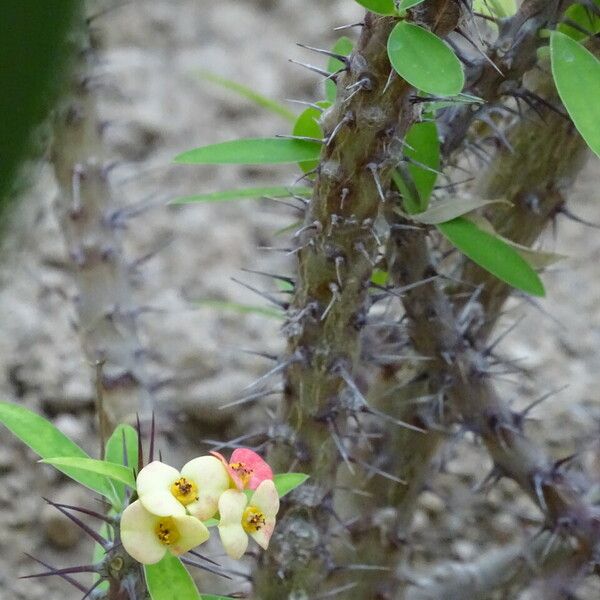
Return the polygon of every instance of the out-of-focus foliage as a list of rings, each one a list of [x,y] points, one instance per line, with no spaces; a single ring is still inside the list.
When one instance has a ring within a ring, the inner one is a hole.
[[[67,35],[82,4],[76,0],[62,0],[55,2],[35,0],[4,0],[1,7],[0,32],[0,208],[4,209],[9,201],[11,184],[19,167],[32,146],[32,132],[52,107],[67,63],[68,50]]]

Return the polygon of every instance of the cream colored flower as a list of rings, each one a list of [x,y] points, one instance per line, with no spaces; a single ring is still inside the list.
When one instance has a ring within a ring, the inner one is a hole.
[[[209,537],[209,531],[201,521],[190,515],[164,516],[157,516],[147,511],[139,500],[126,507],[122,515],[120,529],[123,546],[130,556],[142,564],[152,564],[161,560],[168,550],[175,555],[180,555],[205,542]]]
[[[136,483],[138,497],[145,509],[156,516],[182,516],[188,513],[201,520],[207,520],[214,516],[218,509],[218,500],[222,493],[230,487],[230,480],[228,472],[219,459],[211,456],[203,456],[189,461],[180,471],[159,461],[154,461],[142,469],[138,475]]]
[[[231,558],[238,559],[245,553],[248,545],[248,534],[263,548],[267,549],[276,521],[276,515],[279,509],[279,499],[277,491],[272,480],[264,480],[259,485],[249,501],[244,493],[233,489],[227,490],[221,495],[218,505],[220,516],[219,533],[226,552]]]

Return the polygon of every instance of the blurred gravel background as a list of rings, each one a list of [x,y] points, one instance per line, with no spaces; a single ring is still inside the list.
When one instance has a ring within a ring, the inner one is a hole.
[[[194,301],[213,298],[260,305],[260,299],[230,280],[237,276],[263,289],[268,283],[240,268],[289,273],[294,263],[282,253],[260,251],[259,246],[286,245],[275,233],[297,217],[291,209],[265,200],[183,207],[166,206],[166,201],[179,195],[272,183],[290,184],[297,174],[287,167],[195,167],[170,165],[173,155],[192,147],[238,137],[287,133],[288,124],[198,77],[203,69],[242,82],[278,99],[314,99],[320,91],[318,78],[287,62],[289,58],[318,62],[294,42],[329,47],[337,37],[332,28],[359,20],[362,10],[350,0],[147,0],[129,2],[93,21],[103,48],[98,57],[101,109],[109,152],[119,163],[112,173],[119,203],[155,206],[129,222],[125,240],[132,261],[151,255],[140,263],[136,276],[139,304],[148,308],[140,323],[154,377],[167,380],[157,394],[164,416],[163,456],[176,466],[199,453],[203,437],[228,439],[266,419],[264,408],[218,410],[239,396],[242,388],[268,369],[268,361],[241,352],[244,348],[276,353],[282,346],[278,320],[194,307]],[[90,365],[85,364],[76,330],[71,268],[54,214],[55,184],[50,166],[42,164],[31,174],[32,184],[4,242],[0,267],[0,388],[3,400],[17,401],[52,418],[58,427],[91,452],[97,452]],[[501,348],[509,358],[521,358],[528,375],[501,384],[521,406],[544,392],[569,385],[533,413],[532,434],[546,440],[557,458],[586,447],[584,458],[591,473],[599,477],[600,407],[598,388],[600,365],[600,241],[596,231],[559,217],[556,238],[549,234],[543,245],[570,257],[544,275],[549,297],[536,307],[514,302],[515,313],[528,315]],[[0,433],[0,600],[47,600],[77,598],[81,595],[60,580],[20,580],[16,577],[38,570],[24,551],[61,566],[90,562],[91,544],[43,502],[42,495],[68,503],[95,506],[93,498],[48,467],[36,465],[35,456],[2,429]],[[539,516],[531,503],[506,481],[486,495],[470,491],[489,469],[486,457],[469,439],[447,446],[439,474],[423,497],[415,524],[414,562],[419,565],[441,558],[472,559],[485,547],[519,539],[522,524]],[[593,158],[577,184],[570,206],[576,214],[600,223],[599,162]],[[235,591],[244,586],[210,581],[201,576],[203,591]],[[600,590],[589,589],[582,597],[597,598]]]

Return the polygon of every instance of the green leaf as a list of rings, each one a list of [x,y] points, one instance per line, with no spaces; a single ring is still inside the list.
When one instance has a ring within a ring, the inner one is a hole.
[[[400,0],[400,2],[398,2],[397,8],[398,12],[404,11],[414,7],[424,2],[424,0]]]
[[[553,77],[560,97],[576,127],[591,149],[600,157],[600,61],[583,46],[565,34],[556,31],[551,33],[551,56]]]
[[[396,13],[395,5],[393,0],[356,0],[356,2],[370,11],[382,15],[395,15]]]
[[[503,281],[514,287],[536,296],[544,296],[545,292],[543,284],[537,274],[527,262],[521,257],[517,251],[504,242],[492,235],[479,229],[475,224],[464,217],[460,217],[437,226],[441,233],[464,254],[476,263]]]
[[[481,13],[490,16],[502,18],[510,17],[516,13],[517,8],[515,0],[474,0],[473,5],[473,11]]]
[[[375,269],[372,274],[371,281],[372,283],[380,286],[384,286],[387,284],[389,276],[388,272],[380,269]]]
[[[419,197],[417,202],[414,201],[413,194],[409,193],[406,189],[402,190],[407,210],[411,214],[425,211],[428,206],[430,197],[436,183],[438,175],[435,171],[440,171],[440,146],[436,124],[432,122],[415,123],[408,132],[405,139],[407,145],[404,153],[406,157],[424,166],[423,168],[417,164],[408,164],[407,170],[416,188]]]
[[[220,310],[235,312],[241,314],[255,314],[272,318],[283,319],[285,318],[285,314],[281,311],[276,309],[233,302],[207,299],[208,300],[199,300],[193,303],[199,307],[214,308]]]
[[[52,465],[56,467],[72,467],[107,477],[135,489],[135,480],[132,467],[126,467],[122,465],[94,459],[90,458],[72,457],[57,457],[55,458],[42,459],[40,462]]]
[[[321,149],[321,144],[314,142],[281,138],[246,138],[209,145],[184,152],[175,157],[174,162],[188,164],[277,164],[292,163],[318,159]]]
[[[308,475],[301,473],[286,473],[274,475],[273,481],[280,497],[284,496],[305,482],[309,477]]]
[[[9,403],[0,403],[0,423],[4,424],[11,432],[43,459],[64,456],[82,458],[89,458],[86,452],[68,438],[51,423],[39,415],[21,406]],[[60,467],[59,470],[77,482],[101,494],[114,501],[114,492],[112,488],[112,484],[99,474],[70,467]]]
[[[464,85],[464,73],[461,63],[450,47],[437,36],[421,27],[401,20],[393,29],[388,39],[388,55],[391,63],[396,72],[411,85],[424,92],[438,96],[453,96],[461,92]]]
[[[321,127],[318,122],[321,116],[321,112],[317,109],[313,107],[309,107],[300,114],[293,128],[292,134],[296,136],[311,137],[311,138],[322,139],[324,134]],[[313,170],[318,164],[319,160],[312,160],[308,161],[301,161],[299,165],[303,172],[307,173]]]
[[[137,431],[131,426],[124,424],[120,424],[115,429],[111,436],[107,441],[105,449],[105,460],[110,463],[114,463],[136,468],[138,464],[138,438]],[[113,485],[122,505],[125,499],[125,493],[126,491],[124,483],[115,482]],[[124,449],[126,453],[126,462],[124,459]]]
[[[434,225],[443,223],[454,219],[467,213],[487,205],[494,203],[501,203],[510,204],[509,202],[501,200],[486,200],[478,198],[471,198],[465,197],[463,198],[448,198],[437,202],[426,211],[416,214],[411,215],[412,219],[424,224]]]
[[[4,0],[1,5],[0,36],[0,121],[1,158],[0,163],[0,211],[10,205],[17,195],[9,192],[21,164],[35,151],[41,150],[38,127],[52,108],[68,73],[69,55],[73,45],[71,37],[84,20],[82,1],[64,0],[56,3],[18,0]]]
[[[600,32],[600,16],[592,12],[589,8],[579,4],[574,4],[568,8],[563,17],[563,20],[571,22],[580,26],[584,30],[582,31],[565,22],[559,24],[558,29],[561,32],[578,41],[584,40],[590,37],[584,32],[586,31],[593,35]],[[600,9],[600,0],[596,0],[595,3]]]
[[[237,82],[203,70],[199,75],[204,79],[228,89],[249,100],[262,108],[266,109],[282,117],[288,121],[294,122],[296,118],[295,113],[276,101],[263,95],[255,90]]]
[[[162,560],[157,563],[150,565],[145,565],[144,570],[148,591],[152,600],[202,600],[202,599],[191,576],[178,558],[167,552]]]
[[[339,38],[331,49],[334,53],[347,56],[353,51],[353,42],[346,35]],[[330,79],[325,80],[326,98],[331,103],[335,102],[337,93],[336,84]],[[336,58],[332,57],[328,60],[327,69],[328,73],[334,73],[345,67],[344,63]]]
[[[266,197],[279,198],[290,197],[294,195],[305,196],[309,197],[312,193],[312,188],[303,186],[274,186],[272,187],[266,187],[248,188],[216,192],[180,197],[173,200],[170,204],[208,203],[247,199],[254,199]]]

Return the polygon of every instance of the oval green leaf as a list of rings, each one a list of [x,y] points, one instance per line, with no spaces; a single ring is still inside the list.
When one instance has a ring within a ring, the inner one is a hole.
[[[368,10],[377,14],[384,15],[395,15],[396,11],[394,3],[394,0],[356,0],[356,2]]]
[[[278,198],[290,197],[294,195],[309,197],[312,193],[312,188],[304,186],[273,186],[271,187],[262,187],[231,190],[179,197],[169,203],[174,204],[206,203],[217,202],[223,202],[237,200],[263,198],[265,197]]]
[[[411,214],[425,211],[429,205],[429,200],[438,176],[436,172],[440,170],[440,143],[436,124],[432,122],[425,123],[415,123],[408,131],[404,140],[407,144],[403,154],[414,162],[408,164],[407,171],[418,193],[419,198],[415,198],[411,190],[413,186],[399,186],[401,192],[404,199],[404,204],[407,212]]]
[[[323,139],[323,132],[321,127],[318,122],[321,116],[321,112],[317,108],[309,107],[300,114],[293,128],[292,135],[319,139]],[[312,160],[308,161],[301,161],[299,165],[303,172],[307,173],[313,170],[318,164],[319,160]]]
[[[562,33],[554,31],[551,35],[551,42],[550,46],[553,77],[559,94],[562,101],[577,129],[591,149],[600,157],[600,61],[577,41]]]
[[[135,489],[135,479],[132,468],[117,464],[91,458],[69,457],[56,457],[54,458],[42,459],[40,462],[57,467],[73,467],[84,471],[101,475]]]
[[[296,488],[304,483],[309,477],[308,475],[301,473],[287,473],[281,474],[274,475],[273,481],[280,497],[282,497],[289,493]]]
[[[280,164],[300,162],[307,160],[315,160],[319,158],[321,146],[318,142],[280,138],[246,138],[209,145],[181,153],[175,157],[174,162],[185,164]]]
[[[461,92],[464,85],[464,73],[461,63],[450,47],[437,36],[421,27],[401,20],[393,29],[388,39],[388,55],[391,63],[396,72],[411,85],[424,92],[438,96],[453,96]]]
[[[535,296],[545,296],[545,289],[538,275],[528,263],[521,257],[517,251],[504,242],[492,235],[479,229],[475,224],[462,216],[437,226],[440,232],[458,249],[477,264],[503,281],[516,288]]]
[[[0,423],[4,424],[12,433],[43,459],[61,456],[84,458],[89,458],[86,452],[68,438],[51,423],[39,415],[21,406],[9,403],[0,403]],[[59,467],[59,470],[77,482],[105,496],[113,501],[115,496],[112,484],[99,474],[70,467]]]
[[[160,562],[150,565],[144,565],[145,577],[148,591],[152,600],[203,600],[190,574],[178,558],[167,552]]]

